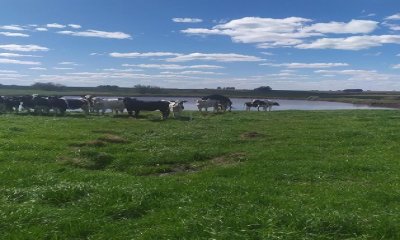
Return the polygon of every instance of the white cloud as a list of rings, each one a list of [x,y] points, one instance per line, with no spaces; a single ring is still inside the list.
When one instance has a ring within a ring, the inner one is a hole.
[[[72,70],[75,68],[63,67],[53,67],[53,69],[58,70]]]
[[[385,21],[385,22],[382,23],[382,25],[383,25],[394,31],[400,31],[400,25],[391,23]]]
[[[7,30],[20,31],[22,31],[27,30],[22,27],[18,25],[2,25],[4,26],[0,26],[0,29]]]
[[[11,70],[1,70],[0,68],[0,73],[17,73],[17,71]]]
[[[89,30],[85,31],[76,32],[72,31],[60,31],[57,33],[61,34],[74,36],[89,37],[109,38],[112,39],[130,39],[132,38],[131,35],[121,32],[110,32],[95,30]]]
[[[33,68],[28,68],[32,70],[37,70],[42,71],[47,70],[47,68],[41,67],[31,67]]]
[[[369,20],[354,20],[354,19],[347,23],[343,22],[317,23],[303,28],[302,31],[309,32],[329,33],[342,34],[364,34],[369,33],[373,31],[377,28],[378,24],[378,22]]]
[[[0,78],[4,79],[5,78],[19,78],[29,76],[27,75],[12,73],[0,73]]]
[[[264,60],[260,58],[255,56],[237,54],[233,53],[223,54],[225,53],[209,53],[211,54],[203,53],[192,53],[184,55],[184,54],[171,58],[167,58],[166,61],[171,62],[182,62],[198,60],[216,61],[221,62],[247,62],[262,61]]]
[[[184,33],[195,35],[222,35],[229,36],[233,42],[242,43],[255,43],[260,48],[294,47],[303,48],[314,46],[310,43],[307,43],[307,40],[317,37],[321,37],[327,34],[365,34],[370,33],[377,29],[379,22],[370,20],[360,20],[354,19],[348,22],[338,22],[318,23],[310,24],[311,19],[296,17],[290,17],[281,19],[252,17],[244,17],[244,18],[232,20],[224,24],[219,24],[210,29],[204,28],[190,28],[180,31]],[[359,40],[367,36],[355,36],[354,39]],[[345,49],[347,48],[338,46],[337,49]],[[352,41],[352,36],[347,40]],[[315,42],[320,41],[318,38]]]
[[[364,56],[375,56],[376,57],[382,55],[382,52],[376,52],[374,53],[365,53]]]
[[[400,20],[400,13],[399,13],[392,15],[385,18],[385,20]]]
[[[275,54],[268,52],[262,52],[260,53],[268,56],[272,56]]]
[[[400,64],[397,64],[392,67],[395,69],[400,69]]]
[[[39,51],[46,51],[50,50],[48,48],[36,45],[25,45],[11,44],[8,44],[4,45],[0,45],[0,49],[6,50],[9,51],[20,51],[24,52]]]
[[[91,53],[88,55],[93,56],[102,56],[106,54],[107,53]]]
[[[376,70],[366,70],[352,69],[348,69],[346,70],[318,70],[314,71],[315,73],[326,74],[333,74],[349,76],[350,77],[346,80],[368,81],[380,81],[399,78],[398,77],[400,76],[387,74],[377,72]]]
[[[203,71],[191,70],[193,71],[189,71],[173,72],[169,71],[161,72],[161,74],[165,74],[182,75],[224,75],[224,73],[220,73],[207,71]]]
[[[181,71],[183,72],[179,72],[179,74],[184,74],[199,75],[224,75],[224,73],[220,73],[207,71]]]
[[[42,56],[32,55],[19,54],[15,53],[0,53],[0,57],[12,58],[15,57],[40,57]]]
[[[140,53],[138,52],[124,53],[113,52],[109,54],[111,57],[122,58],[129,58],[148,57],[153,57],[178,56],[182,54],[167,52],[152,52]]]
[[[39,27],[34,29],[37,31],[43,31],[41,32],[45,31],[48,31],[48,29],[43,27]]]
[[[66,65],[76,66],[80,65],[74,62],[70,62],[64,61],[65,62],[61,62],[57,64],[64,65]]]
[[[224,68],[222,66],[212,65],[191,65],[185,66],[187,65],[168,64],[124,64],[121,66],[128,67],[132,67],[147,68],[151,68],[169,70],[174,70],[193,69],[220,69]]]
[[[326,38],[318,39],[311,43],[306,43],[295,46],[296,48],[305,49],[330,49],[351,50],[356,50],[367,49],[373,47],[381,46],[388,43],[395,44],[400,44],[400,35],[379,35],[381,36],[375,35],[366,35],[364,36],[353,36],[346,38]]]
[[[312,36],[320,36],[320,33],[313,33],[301,31],[305,24],[312,21],[311,19],[296,17],[292,17],[281,19],[250,17],[244,17],[244,18],[232,20],[224,24],[215,25],[212,29],[196,28],[190,28],[180,31],[187,34],[208,35],[223,35],[230,36],[234,42],[245,43],[270,43],[280,45],[284,45],[287,43],[291,44],[292,43],[299,44],[302,38],[306,38]]]
[[[68,24],[68,26],[72,28],[77,29],[81,28],[81,25],[75,24]]]
[[[64,25],[56,23],[50,23],[52,24],[47,24],[46,27],[51,28],[60,28],[58,29],[64,28],[67,26],[65,25]]]
[[[172,21],[180,23],[199,23],[203,21],[202,19],[196,18],[173,18]]]
[[[261,65],[277,67],[297,68],[312,68],[310,69],[317,68],[327,68],[338,67],[349,66],[349,64],[345,63],[284,63],[280,64],[266,63],[262,63],[264,64],[259,64]]]
[[[28,65],[38,65],[42,64],[40,62],[28,61],[24,61],[12,59],[4,58],[0,58],[0,64],[11,64]]]
[[[0,35],[2,35],[10,37],[28,37],[31,35],[21,33],[7,32],[0,32]]]
[[[134,69],[130,68],[126,69],[121,69],[109,68],[105,68],[107,69],[102,69],[102,71],[117,72],[141,72],[144,70],[142,69]]]

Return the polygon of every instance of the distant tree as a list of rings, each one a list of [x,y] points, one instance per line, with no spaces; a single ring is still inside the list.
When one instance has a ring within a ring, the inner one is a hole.
[[[222,88],[218,86],[217,89],[217,90],[221,90]]]
[[[268,92],[272,91],[272,88],[269,86],[260,86],[262,87],[255,88],[254,91],[259,92]]]
[[[361,89],[344,89],[343,92],[352,93],[359,93],[364,91]]]
[[[119,90],[119,86],[115,85],[101,85],[97,86],[97,88],[107,91],[115,91]]]
[[[134,86],[135,90],[136,88],[138,92],[142,94],[150,93],[154,94],[155,93],[161,93],[162,91],[161,87],[156,86],[146,85],[144,85],[138,84]]]
[[[235,87],[225,87],[222,89],[227,90],[231,90],[229,91],[235,90]]]
[[[65,89],[65,86],[61,84],[50,82],[44,83],[40,82],[36,82],[30,86],[32,87],[32,88],[41,90],[52,91],[60,91]]]

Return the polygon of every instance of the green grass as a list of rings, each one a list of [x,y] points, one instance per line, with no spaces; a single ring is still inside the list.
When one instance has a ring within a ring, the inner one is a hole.
[[[149,113],[138,119],[124,117],[68,115],[64,117],[0,114],[0,239],[400,239],[400,150],[400,114],[396,111],[353,110],[349,111],[314,111],[240,112],[202,115],[193,112],[193,122],[189,118],[161,120],[157,113]]]

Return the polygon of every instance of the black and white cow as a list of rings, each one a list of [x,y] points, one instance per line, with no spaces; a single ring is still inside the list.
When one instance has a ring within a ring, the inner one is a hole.
[[[14,112],[18,113],[21,100],[19,97],[13,96],[0,96],[0,112]]]
[[[208,99],[202,100],[204,99],[200,99],[196,100],[196,105],[199,111],[201,112],[203,108],[204,108],[206,112],[209,110],[207,109],[212,107],[214,112],[218,110],[220,102],[217,100],[212,99]]]
[[[108,109],[112,111],[112,113],[114,113],[118,115],[119,111],[121,113],[123,113],[125,106],[122,98],[112,99],[107,99],[96,97],[95,97],[91,99],[91,108],[93,112],[97,112],[97,114],[99,114],[101,110],[101,113],[104,114]]]
[[[64,99],[57,96],[51,96],[47,98],[51,107],[55,112],[61,114],[63,116],[68,108],[67,103]]]
[[[232,107],[232,101],[227,97],[222,95],[216,94],[211,94],[213,95],[209,95],[201,98],[203,99],[201,100],[206,100],[208,99],[215,100],[219,101],[219,107],[222,109],[220,110],[226,111],[228,108],[228,111],[231,111]]]
[[[245,102],[244,104],[246,108],[246,111],[250,111],[252,107],[257,108],[258,106],[258,105],[252,102]]]
[[[33,96],[31,95],[23,95],[25,96],[21,96],[19,97],[21,104],[21,109],[25,110],[29,112],[30,112],[30,111],[35,109],[34,101],[33,100]]]
[[[267,108],[269,112],[270,110],[271,112],[272,106],[279,106],[279,103],[274,101],[268,100],[253,100],[251,103],[256,106],[257,106],[258,112],[260,108],[263,108],[264,111],[267,111]]]
[[[89,102],[88,100],[83,98],[77,99],[61,98],[65,100],[67,107],[67,109],[71,110],[75,110],[79,109],[84,110],[82,111],[86,114],[89,114],[89,110],[90,106],[89,107]]]
[[[169,106],[169,102],[165,101],[144,101],[138,100],[134,98],[125,97],[123,100],[125,107],[127,110],[129,115],[132,116],[133,112],[135,112],[135,117],[136,119],[139,115],[140,111],[153,111],[157,110],[161,111],[163,119],[167,119],[170,112]]]
[[[176,118],[176,117],[180,117],[181,112],[184,110],[184,106],[183,104],[188,101],[182,100],[175,100],[173,101],[168,101],[169,103],[170,112],[171,112],[173,117]]]
[[[29,95],[21,96],[20,99],[22,108],[28,111],[29,113],[32,109],[35,113],[43,113],[48,114],[51,108],[51,106],[49,102],[47,97],[42,96],[35,94],[31,95]]]

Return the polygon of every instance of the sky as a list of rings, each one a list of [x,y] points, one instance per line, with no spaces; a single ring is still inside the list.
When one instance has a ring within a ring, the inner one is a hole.
[[[365,90],[400,90],[400,0],[394,0],[235,0],[96,0],[0,0],[0,84],[30,85],[36,82],[51,82],[68,86],[83,86],[116,85],[123,87],[132,87],[137,84],[173,88],[201,88],[234,87],[238,89],[252,89],[261,86],[270,86],[274,89],[289,90],[338,90],[350,88],[361,88]]]

